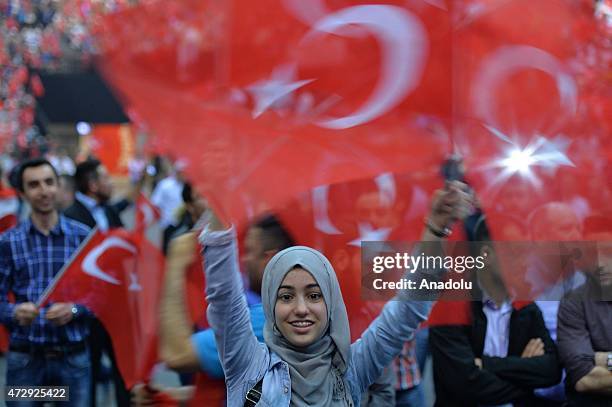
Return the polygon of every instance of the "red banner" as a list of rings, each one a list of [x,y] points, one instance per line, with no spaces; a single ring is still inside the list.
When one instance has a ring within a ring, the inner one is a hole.
[[[450,44],[445,39],[451,25],[447,13],[439,7],[425,4],[412,7],[401,1],[388,1],[375,5],[343,0],[331,1],[321,15],[312,15],[302,2],[271,0],[259,2],[219,2],[186,0],[179,2],[157,2],[105,18],[100,39],[105,56],[99,60],[99,66],[127,104],[146,122],[161,149],[190,162],[187,171],[199,188],[226,217],[237,221],[279,204],[314,186],[374,175],[390,170],[405,171],[433,166],[450,147],[448,135],[438,133],[439,123],[450,116]]]
[[[105,234],[96,230],[58,277],[45,302],[74,302],[86,306],[103,323],[111,338],[120,371],[128,388],[147,378],[152,365],[156,361],[157,325],[157,312],[163,273],[164,260],[159,250],[153,246],[145,239],[137,245],[126,231],[117,228]]]
[[[105,166],[111,175],[116,176],[124,176],[128,174],[128,165],[134,154],[136,142],[134,133],[131,126],[127,124],[118,125],[114,124],[102,124],[93,126],[92,132],[88,135],[82,136],[80,156],[86,157],[89,153],[95,155]]]

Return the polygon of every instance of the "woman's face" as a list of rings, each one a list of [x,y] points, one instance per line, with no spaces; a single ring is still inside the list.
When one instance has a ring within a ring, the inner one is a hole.
[[[327,329],[327,309],[321,289],[311,274],[304,269],[299,267],[290,271],[285,277],[279,288],[275,308],[275,324],[284,337],[293,345],[297,347],[305,347],[313,343],[321,337],[322,332]]]

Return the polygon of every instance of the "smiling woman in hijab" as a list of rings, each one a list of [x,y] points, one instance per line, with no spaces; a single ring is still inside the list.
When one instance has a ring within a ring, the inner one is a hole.
[[[228,407],[255,406],[359,406],[362,393],[379,377],[383,369],[400,351],[404,343],[411,338],[419,323],[427,318],[431,305],[430,301],[389,301],[360,339],[351,345],[348,317],[336,275],[329,261],[319,251],[303,246],[292,247],[275,254],[266,267],[263,280],[262,298],[266,322],[264,330],[264,343],[258,342],[252,330],[238,266],[237,247],[234,229],[225,227],[213,214],[211,221],[200,236],[204,255],[207,286],[208,320],[214,332],[226,379]],[[444,190],[436,192],[422,241],[434,241],[444,239],[446,229],[453,221],[466,215],[471,203],[463,183],[452,183]]]

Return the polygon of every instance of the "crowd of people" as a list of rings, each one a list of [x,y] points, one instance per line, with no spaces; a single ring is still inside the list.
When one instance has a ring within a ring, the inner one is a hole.
[[[73,158],[66,149],[50,145],[35,122],[36,99],[45,93],[38,73],[86,62],[97,51],[88,29],[96,16],[136,4],[139,0],[66,1],[60,0],[0,0],[0,144],[7,148],[0,158],[0,325],[0,351],[6,363],[6,386],[69,386],[69,406],[185,405],[196,406],[343,406],[454,407],[507,406],[611,407],[612,403],[612,215],[607,203],[612,199],[610,162],[592,160],[592,151],[607,148],[597,136],[574,148],[583,176],[579,186],[575,168],[553,170],[555,199],[542,198],[535,208],[528,207],[534,189],[516,175],[506,180],[490,214],[481,209],[474,191],[463,182],[449,180],[431,196],[414,186],[414,206],[382,207],[383,194],[355,191],[354,207],[372,217],[367,224],[378,230],[417,226],[403,212],[419,213],[424,255],[443,256],[451,229],[463,229],[472,256],[485,259],[464,299],[447,299],[443,290],[429,292],[426,300],[400,289],[390,301],[375,307],[377,316],[366,327],[351,320],[354,302],[341,288],[346,269],[354,279],[361,277],[358,258],[303,246],[303,236],[288,227],[278,212],[254,214],[243,233],[219,218],[186,174],[187,162],[161,157],[135,159],[129,166],[130,189],[119,195],[105,165],[94,157]],[[166,261],[159,309],[150,309],[157,321],[158,370],[176,372],[178,386],[153,379],[129,387],[121,371],[110,331],[92,310],[75,300],[40,306],[36,302],[95,229],[105,233],[122,228],[135,228],[137,201],[144,194],[159,213],[156,242]],[[562,249],[557,262],[521,255],[509,262],[500,241],[555,242]],[[574,62],[586,73],[607,66],[611,55],[595,46]],[[194,302],[188,284],[194,272],[200,274],[207,304]],[[422,269],[404,276],[407,280],[444,281],[446,269],[427,273]],[[610,2],[597,0],[597,16],[611,23]],[[581,241],[596,242],[594,259],[578,251]],[[8,406],[36,405],[31,401],[8,400]],[[603,108],[589,120],[603,121]],[[518,287],[527,287],[528,298],[517,294]],[[100,394],[111,388],[112,397]],[[593,86],[606,86],[596,79]]]
[[[98,17],[137,4],[139,1],[117,0],[90,1],[43,0],[1,0],[0,5],[0,142],[16,142],[21,149],[44,143],[44,132],[40,123],[36,123],[36,98],[44,96],[44,87],[39,72],[71,72],[88,66],[96,51],[96,46],[91,31]]]
[[[517,301],[505,278],[495,240],[508,237],[492,235],[486,214],[477,209],[472,191],[458,180],[433,194],[422,241],[442,242],[453,222],[463,223],[474,243],[470,250],[486,259],[484,269],[477,274],[473,301],[421,301],[400,290],[352,345],[351,328],[338,279],[325,254],[298,244],[301,236],[293,236],[272,212],[253,220],[240,245],[234,228],[222,223],[207,206],[205,198],[187,181],[181,159],[168,166],[159,157],[150,164],[134,165],[133,184],[127,195],[118,200],[109,175],[102,163],[91,157],[77,164],[61,151],[44,158],[28,159],[15,166],[9,181],[5,171],[1,190],[14,189],[22,202],[11,226],[0,235],[0,321],[9,332],[6,386],[69,385],[71,406],[97,405],[99,383],[112,381],[117,406],[171,403],[197,405],[300,405],[426,406],[431,400],[424,390],[434,388],[436,406],[611,406],[612,397],[612,301],[604,295],[612,290],[611,248],[601,247],[596,266],[589,270],[574,263],[555,281],[539,286],[536,301]],[[34,302],[95,226],[103,231],[124,226],[137,195],[145,190],[159,210],[166,269],[159,311],[159,355],[164,367],[180,374],[182,387],[145,383],[127,389],[117,365],[111,340],[103,324],[85,307],[74,303],[57,303],[39,309]],[[521,231],[523,240],[554,236],[559,241],[609,241],[612,234],[611,218],[604,214],[581,216],[572,201],[544,204]],[[207,313],[206,323],[191,320],[185,277],[194,270],[205,270]],[[441,269],[434,276],[417,273],[408,278],[443,279]],[[433,377],[423,374],[427,357],[432,361]],[[434,256],[443,246],[430,246]],[[503,229],[512,238],[517,230]],[[141,181],[148,172],[149,185]],[[245,276],[244,291],[240,268]]]

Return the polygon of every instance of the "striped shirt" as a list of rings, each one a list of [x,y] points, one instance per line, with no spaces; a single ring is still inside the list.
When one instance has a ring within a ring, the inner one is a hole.
[[[90,231],[87,226],[67,218],[60,214],[56,225],[47,236],[41,233],[29,218],[0,236],[0,323],[4,324],[11,332],[10,343],[53,344],[65,344],[84,340],[89,332],[87,320],[81,317],[86,310],[79,306],[76,319],[63,326],[56,327],[44,318],[49,305],[45,306],[30,326],[19,326],[13,317],[15,305],[9,302],[7,296],[9,292],[13,293],[17,304],[25,302],[36,302],[45,289],[79,246]]]

